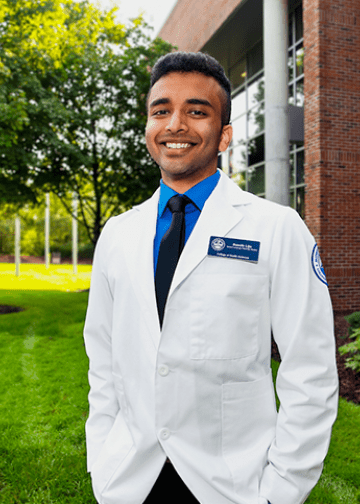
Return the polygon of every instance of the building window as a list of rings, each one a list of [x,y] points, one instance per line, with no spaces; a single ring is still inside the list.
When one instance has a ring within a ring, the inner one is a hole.
[[[304,107],[304,66],[303,62],[304,58],[303,41],[303,27],[302,4],[300,3],[296,8],[289,13],[289,48],[288,57],[289,79],[289,104],[299,107]],[[304,163],[304,143],[298,143],[290,145],[290,198],[291,206],[296,209],[303,218],[305,217],[305,206],[304,202],[305,196]]]
[[[264,85],[262,44],[258,43],[248,54],[246,58],[240,61],[230,69],[230,79],[235,90],[233,94],[231,122],[233,127],[233,139],[227,152],[222,155],[222,164],[224,171],[244,189],[259,195],[265,196],[265,176],[264,163],[265,159],[264,144]]]
[[[292,144],[290,147],[290,204],[293,208],[297,210],[300,215],[304,220],[305,217],[305,207],[304,203],[305,197],[304,163],[304,148],[303,144]]]
[[[233,87],[231,121],[233,128],[233,139],[228,150],[222,154],[219,163],[224,171],[244,189],[260,196],[265,197],[265,140],[264,136],[265,122],[265,116],[263,56],[263,47],[261,41],[241,60],[229,69],[229,77]],[[288,61],[289,75],[289,104],[300,107],[304,106],[303,28],[302,13],[302,3],[289,13],[289,57]],[[305,192],[304,171],[304,143],[290,144],[290,196],[291,206],[297,210],[304,218],[304,196]]]

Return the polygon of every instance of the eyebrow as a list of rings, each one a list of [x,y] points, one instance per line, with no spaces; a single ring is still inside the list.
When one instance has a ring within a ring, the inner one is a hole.
[[[207,100],[203,99],[193,98],[191,98],[185,101],[189,104],[202,105],[207,106],[213,108],[212,104]],[[169,98],[160,98],[151,102],[149,106],[151,108],[159,105],[171,103]]]

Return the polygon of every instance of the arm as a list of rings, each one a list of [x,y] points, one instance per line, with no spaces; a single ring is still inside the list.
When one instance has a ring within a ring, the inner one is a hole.
[[[265,496],[273,504],[302,504],[321,475],[323,464],[329,445],[332,425],[336,418],[338,394],[338,384],[336,366],[332,308],[327,287],[315,274],[311,261],[312,252],[315,242],[305,225],[295,211],[288,209],[279,220],[272,247],[271,262],[271,316],[274,338],[278,345],[282,361],[279,368],[276,386],[281,405],[279,410],[275,438],[269,450],[268,459],[269,463],[265,468],[260,489],[260,495]]]
[[[111,223],[111,219],[106,226],[98,241],[94,257],[88,307],[85,324],[84,333],[86,350],[89,360],[89,382],[90,386],[89,399],[89,415],[86,425],[87,459],[89,473],[97,457],[115,420],[119,407],[114,388],[112,373],[112,344],[111,339],[113,308],[113,299],[106,275],[106,271],[109,230]]]

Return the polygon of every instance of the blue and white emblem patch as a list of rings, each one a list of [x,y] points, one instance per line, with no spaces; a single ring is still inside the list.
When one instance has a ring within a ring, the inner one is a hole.
[[[312,259],[311,257],[312,265],[313,269],[316,275],[323,283],[327,285],[327,282],[325,273],[320,256],[317,244],[315,244],[312,253]]]
[[[220,251],[224,249],[226,244],[225,245],[225,241],[221,238],[217,237],[213,239],[212,238],[211,245],[212,249],[216,251]]]

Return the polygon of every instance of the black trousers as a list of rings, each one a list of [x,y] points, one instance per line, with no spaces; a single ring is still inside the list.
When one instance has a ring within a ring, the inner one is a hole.
[[[178,474],[171,463],[166,462],[163,467],[163,468],[150,493],[143,504],[167,504],[175,499],[174,498],[183,504],[199,504],[199,502],[192,494]]]

